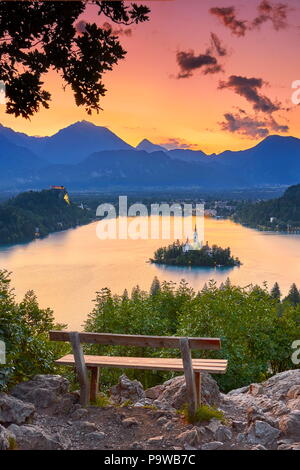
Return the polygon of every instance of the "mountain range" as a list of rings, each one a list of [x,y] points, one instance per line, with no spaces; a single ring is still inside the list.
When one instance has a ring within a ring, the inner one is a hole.
[[[136,147],[131,146],[107,128],[98,126],[86,121],[81,121],[73,124],[48,137],[36,137],[17,132],[0,124],[0,190],[39,189],[54,184],[66,185],[70,190],[81,189],[92,190],[121,187],[135,188],[194,187],[209,189],[253,188],[274,185],[289,185],[298,183],[300,178],[300,139],[293,137],[284,137],[277,135],[269,136],[253,147],[242,151],[226,151],[219,154],[208,155],[203,152],[184,149],[168,150],[145,139]]]

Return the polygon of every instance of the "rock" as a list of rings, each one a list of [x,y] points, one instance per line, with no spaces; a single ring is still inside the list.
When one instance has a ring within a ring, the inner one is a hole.
[[[56,406],[55,411],[56,414],[68,414],[72,412],[75,408],[74,408],[78,400],[78,397],[74,394],[66,394],[58,403]]]
[[[207,426],[205,426],[205,430],[206,429],[212,433],[214,436],[216,432],[220,425],[220,421],[215,418],[212,418]]]
[[[162,425],[166,424],[168,421],[168,420],[165,416],[161,416],[159,419],[158,417],[157,424]]]
[[[167,403],[173,408],[177,409],[181,409],[187,401],[185,380],[184,376],[180,376],[169,380],[163,384],[160,392],[157,398],[153,403]],[[201,373],[201,386],[202,400],[203,404],[207,404],[217,406],[220,402],[221,397],[219,389],[217,384],[215,380],[207,373]]]
[[[276,442],[279,437],[281,433],[279,430],[273,427],[265,421],[260,421],[258,420],[250,426],[249,431],[247,435],[247,441],[249,444],[256,445],[260,444],[266,447],[274,449],[278,446]]]
[[[13,424],[9,426],[9,430],[15,435],[18,449],[25,450],[52,450],[67,449],[69,444],[67,440],[62,438],[62,436],[58,435],[53,436],[45,432],[41,427],[34,425],[22,425],[20,426]]]
[[[257,445],[251,448],[251,450],[267,450],[267,448],[260,444]]]
[[[279,427],[283,434],[286,436],[295,440],[299,440],[300,438],[300,412],[299,410],[295,410],[290,413],[291,414],[286,415],[280,419],[279,423]]]
[[[264,410],[254,406],[247,408],[247,412],[248,426],[250,426],[252,422],[253,423],[258,420],[267,422],[270,426],[275,427],[277,427],[278,423],[278,420],[274,417],[271,416],[267,414]]]
[[[187,444],[194,447],[194,446],[198,446],[200,443],[200,433],[199,433],[197,428],[195,426],[193,429],[185,431],[177,436],[176,439],[177,440],[179,444],[183,445]]]
[[[289,401],[289,413],[292,410],[300,410],[300,397],[296,399],[294,399]]]
[[[231,390],[233,391],[228,392],[227,396],[231,396],[243,394],[248,393],[249,389],[249,386],[245,386],[237,389]]]
[[[241,432],[244,430],[247,424],[245,421],[233,420],[232,423],[232,427],[234,431]]]
[[[160,436],[156,436],[148,439],[147,442],[149,445],[154,444],[161,444],[163,442],[164,438],[164,436],[162,435],[158,435]]]
[[[247,420],[248,426],[252,423],[253,423],[257,420],[264,420],[264,414],[262,410],[255,406],[252,406],[247,408]]]
[[[264,389],[262,385],[260,384],[254,383],[250,385],[249,389],[249,393],[254,396],[260,395],[263,394]]]
[[[33,416],[35,412],[35,408],[33,404],[24,402],[12,396],[8,395],[4,393],[0,393],[0,424],[4,424],[8,425],[13,423],[18,424],[23,424],[28,422]]]
[[[12,389],[11,393],[13,396],[25,401],[32,403],[38,408],[48,408],[53,405],[57,405],[61,399],[61,397],[68,392],[69,384],[68,380],[58,375],[37,375],[31,380],[18,384]]]
[[[76,421],[78,422],[73,422],[73,426],[76,427],[79,432],[84,433],[91,433],[98,430],[96,424],[93,423],[88,421]]]
[[[146,398],[144,390],[142,385],[139,381],[135,380],[131,381],[124,373],[119,379],[119,383],[111,388],[110,393],[111,391],[111,399],[114,403],[118,404],[122,404],[127,401],[134,403],[138,402],[142,399]]]
[[[231,430],[227,427],[223,425],[220,425],[216,431],[215,435],[215,439],[222,442],[229,441],[232,439],[232,434]]]
[[[172,431],[173,430],[175,426],[174,423],[173,423],[170,421],[163,425],[163,429],[168,432]]]
[[[289,390],[287,394],[287,397],[290,399],[294,399],[298,397],[300,397],[300,385],[293,385]]]
[[[88,410],[84,408],[78,408],[71,415],[74,420],[79,420],[83,418],[86,418],[88,414]]]
[[[153,401],[152,400],[147,398],[144,398],[135,403],[134,404],[133,406],[136,407],[143,407],[148,406],[153,404]]]
[[[162,385],[159,385],[155,386],[146,390],[145,393],[146,398],[152,399],[153,400],[157,399],[162,392],[164,388],[164,386]]]
[[[130,427],[137,426],[139,424],[136,418],[132,417],[130,417],[123,419],[122,422],[123,425],[128,428]]]
[[[246,438],[246,434],[244,433],[240,433],[236,436],[236,440],[238,443],[242,443],[245,442]]]
[[[266,394],[274,399],[278,400],[283,399],[287,399],[288,393],[292,387],[296,386],[300,386],[300,369],[295,369],[279,373],[273,376],[266,381],[262,383],[265,393]]]
[[[217,441],[213,441],[202,445],[201,448],[201,450],[218,450],[220,449],[225,445],[221,442]]]
[[[107,435],[103,432],[93,432],[89,433],[87,437],[94,440],[103,440],[106,436]]]
[[[176,410],[173,406],[172,408],[171,404],[166,400],[158,400],[158,399],[153,401],[153,407],[154,405],[157,409],[172,412],[172,413],[177,411]]]
[[[5,428],[1,425],[0,426],[0,451],[3,450],[8,450],[12,449],[16,440],[14,434]]]
[[[136,442],[132,443],[132,444],[130,448],[133,449],[139,450],[143,449],[143,445],[139,442]]]

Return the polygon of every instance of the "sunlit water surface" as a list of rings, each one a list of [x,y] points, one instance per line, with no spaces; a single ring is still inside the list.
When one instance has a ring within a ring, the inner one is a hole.
[[[167,245],[170,241],[166,240],[118,240],[99,240],[96,235],[97,222],[71,230],[53,234],[44,239],[21,245],[0,247],[0,268],[5,268],[12,272],[12,282],[19,301],[29,288],[35,291],[42,307],[51,307],[54,311],[57,321],[66,323],[72,328],[79,328],[92,308],[95,292],[103,287],[109,287],[115,293],[122,293],[126,287],[130,293],[131,288],[137,284],[144,289],[149,289],[154,276],[158,276],[160,280],[170,280],[178,282],[184,277],[195,289],[199,289],[211,278],[220,283],[229,277],[233,283],[243,286],[253,283],[273,285],[275,281],[279,282],[282,291],[286,293],[292,281],[300,284],[300,235],[277,234],[261,232],[244,227],[227,220],[218,220],[205,218],[205,238],[210,245],[215,243],[223,247],[230,246],[233,254],[239,257],[243,266],[230,269],[220,268],[187,268],[165,267],[146,263],[158,247]]]

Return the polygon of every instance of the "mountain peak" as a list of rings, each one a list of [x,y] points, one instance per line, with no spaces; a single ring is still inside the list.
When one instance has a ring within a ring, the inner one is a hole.
[[[99,127],[104,128],[101,126],[97,126],[93,123],[89,121],[85,120],[81,120],[74,123],[67,127],[80,128],[92,128]]]
[[[154,144],[149,140],[145,138],[145,139],[142,140],[136,147],[137,150],[143,150],[149,153],[155,152],[158,151],[162,151],[166,152],[167,150],[163,147],[159,145],[155,144]]]

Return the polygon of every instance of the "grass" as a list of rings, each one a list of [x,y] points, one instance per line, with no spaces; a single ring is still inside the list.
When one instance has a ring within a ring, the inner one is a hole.
[[[17,446],[16,440],[13,436],[9,436],[8,438],[9,446],[9,450],[16,450]]]
[[[127,407],[133,405],[133,402],[129,399],[125,401],[119,406],[122,407]]]
[[[188,405],[185,405],[182,410],[182,412],[188,422],[193,424],[199,422],[205,422],[209,421],[214,418],[220,420],[221,423],[225,424],[225,417],[223,412],[215,407],[212,407],[208,405],[202,405],[198,407],[194,415],[190,415],[188,408]]]
[[[98,394],[95,401],[92,403],[90,403],[94,406],[101,407],[105,407],[109,405],[111,405],[111,403],[110,398],[103,394]]]
[[[157,406],[149,404],[147,405],[143,405],[144,410],[145,409],[158,410]]]

